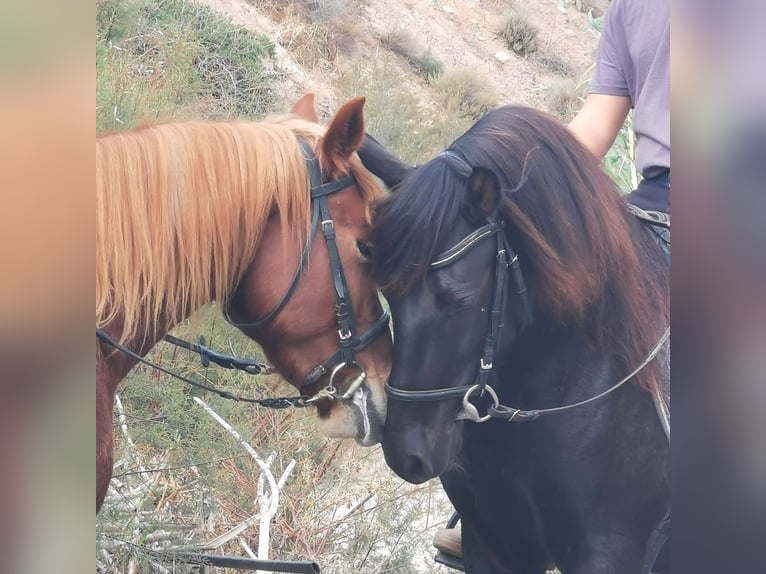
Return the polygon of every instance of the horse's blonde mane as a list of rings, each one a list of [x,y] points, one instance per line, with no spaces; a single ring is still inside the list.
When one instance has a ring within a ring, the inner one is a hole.
[[[102,328],[113,322],[120,324],[119,341],[126,342],[137,336],[158,335],[161,328],[178,322],[200,307],[215,299],[223,308],[254,257],[268,216],[278,212],[283,228],[304,236],[310,227],[310,199],[307,170],[296,134],[315,148],[325,129],[288,115],[257,122],[206,123],[194,122],[159,125],[96,138],[96,327]],[[371,179],[365,177],[359,187],[366,202],[377,194],[369,186]],[[352,171],[360,165],[352,162]]]

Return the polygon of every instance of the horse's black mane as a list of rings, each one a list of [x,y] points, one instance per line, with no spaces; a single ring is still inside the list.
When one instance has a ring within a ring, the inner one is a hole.
[[[502,191],[501,211],[507,222],[507,233],[511,246],[519,255],[525,278],[538,303],[554,321],[579,326],[599,347],[608,348],[628,364],[635,364],[653,345],[669,315],[666,267],[647,233],[643,233],[596,160],[558,120],[540,111],[518,106],[505,106],[486,115],[448,148],[471,166],[489,169],[498,179]],[[468,181],[445,156],[438,156],[419,168],[397,191],[376,208],[372,233],[375,278],[382,287],[404,292],[423,279],[438,249],[443,249],[465,202]]]
[[[411,175],[396,193],[376,208],[372,240],[374,252],[374,270],[376,279],[380,285],[396,288],[405,288],[425,276],[429,264],[435,255],[442,229],[449,229],[460,215],[466,184],[466,178],[453,169],[445,159],[435,159],[422,166]],[[375,233],[374,229],[385,229],[385,233]]]

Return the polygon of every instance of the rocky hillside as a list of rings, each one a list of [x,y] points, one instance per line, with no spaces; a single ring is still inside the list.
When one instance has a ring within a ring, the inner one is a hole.
[[[197,0],[219,15],[270,40],[274,44],[273,73],[278,78],[269,89],[277,95],[271,107],[282,111],[306,91],[316,92],[319,105],[326,115],[348,97],[362,94],[368,97],[367,114],[371,131],[394,150],[411,160],[424,159],[447,144],[487,110],[506,103],[521,103],[544,109],[566,120],[573,113],[588,79],[598,35],[591,18],[603,12],[607,0]],[[211,112],[198,109],[182,115],[220,115],[221,105]],[[252,114],[261,115],[261,105],[251,107]]]

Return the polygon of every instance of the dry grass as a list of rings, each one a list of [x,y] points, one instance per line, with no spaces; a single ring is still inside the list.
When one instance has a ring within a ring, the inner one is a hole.
[[[492,88],[475,71],[468,69],[447,70],[432,82],[438,99],[447,110],[454,111],[463,117],[475,121],[498,106],[498,98]]]
[[[504,40],[509,49],[522,56],[526,56],[533,53],[539,49],[539,29],[526,15],[521,12],[514,10],[505,15],[500,25],[499,34]]]
[[[326,26],[309,22],[290,26],[282,35],[281,42],[293,59],[306,69],[313,69],[335,61],[338,51],[332,33]]]
[[[302,4],[310,19],[315,22],[330,23],[341,20],[345,20],[357,14],[358,5],[352,0],[299,0],[299,4]]]
[[[432,54],[428,49],[425,41],[421,35],[411,31],[400,28],[396,28],[383,33],[379,38],[382,45],[392,52],[405,58],[424,79],[431,80],[440,76],[444,72],[443,64],[437,59]]]
[[[277,479],[293,458],[297,462],[281,494],[278,513],[271,525],[271,555],[275,558],[317,561],[325,572],[375,574],[382,572],[413,572],[421,562],[430,558],[430,540],[434,529],[445,522],[451,511],[437,482],[415,487],[404,483],[385,467],[380,448],[360,449],[350,441],[332,441],[317,434],[313,409],[274,411],[232,402],[204,393],[202,399],[231,424],[264,460],[273,452],[273,470]],[[131,373],[120,391],[127,428],[135,446],[129,446],[119,424],[115,429],[117,440],[115,475],[109,497],[96,521],[96,550],[102,571],[130,571],[129,562],[139,563],[139,572],[160,572],[146,552],[212,540],[257,512],[259,469],[232,438],[193,401],[194,393],[180,383],[140,366]],[[199,358],[162,344],[151,355],[151,359],[183,373],[213,377],[215,386],[259,396],[293,394],[290,388],[275,377],[251,377],[213,368],[206,370],[198,366]],[[256,346],[228,326],[213,308],[202,318],[200,327],[209,337],[212,345],[245,356],[260,356]],[[236,538],[212,553],[242,556],[244,552]],[[243,539],[257,549],[258,524],[243,532]],[[179,335],[192,335],[187,326],[181,326]],[[179,564],[172,572],[189,572]]]
[[[546,96],[546,110],[559,119],[564,122],[569,122],[574,117],[581,106],[587,90],[587,83],[577,82],[571,79],[551,78],[549,81],[549,87]]]
[[[379,38],[381,44],[389,50],[406,58],[411,61],[416,60],[424,56],[427,50],[427,45],[422,35],[407,29],[398,27],[382,33]]]
[[[529,56],[529,60],[542,68],[548,72],[553,73],[564,78],[572,78],[577,75],[577,71],[569,62],[562,57],[556,54],[549,54],[539,51],[533,53]]]
[[[358,25],[359,7],[349,0],[269,0],[258,4],[258,9],[273,20],[281,23],[280,43],[301,66],[308,69],[336,70],[336,61],[339,55],[352,56],[356,54],[364,40],[365,31]]]
[[[259,11],[273,20],[278,22],[291,21],[298,17],[317,23],[332,23],[339,20],[345,20],[357,13],[358,5],[352,0],[259,0],[256,4]]]
[[[354,20],[349,19],[347,20],[339,20],[333,23],[330,27],[337,54],[347,56],[352,56],[358,53],[360,46],[364,43],[365,33]]]

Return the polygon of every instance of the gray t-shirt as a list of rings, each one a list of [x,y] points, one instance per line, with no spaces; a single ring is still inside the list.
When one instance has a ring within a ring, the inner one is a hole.
[[[636,162],[639,172],[647,179],[670,167],[670,0],[614,0],[607,11],[599,47],[594,76],[590,86],[590,93],[625,96],[629,97],[634,108],[633,123],[637,143]]]

